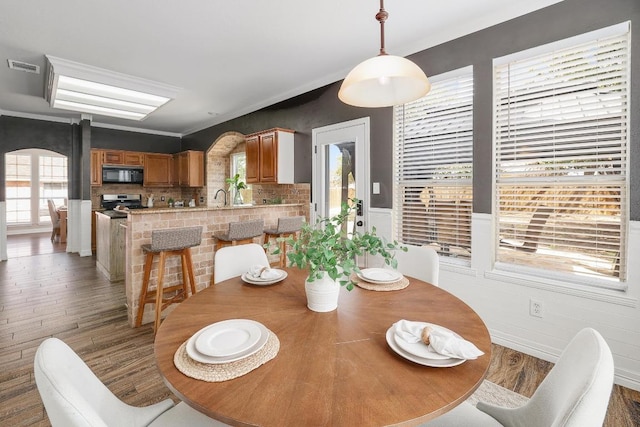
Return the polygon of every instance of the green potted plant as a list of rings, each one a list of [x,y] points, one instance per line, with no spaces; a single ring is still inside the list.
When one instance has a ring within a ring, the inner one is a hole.
[[[284,240],[291,248],[287,253],[290,265],[307,270],[309,275],[305,283],[309,308],[315,311],[330,311],[336,308],[340,286],[345,286],[348,291],[353,289],[354,283],[350,278],[351,274],[360,272],[356,258],[367,253],[371,255],[380,255],[388,266],[396,268],[395,250],[408,250],[397,242],[387,243],[376,234],[375,226],[372,230],[363,233],[357,232],[349,233],[347,229],[348,221],[358,203],[358,199],[353,198],[350,202],[342,204],[340,213],[332,217],[318,219],[315,224],[304,223],[297,239],[291,237]],[[328,296],[317,303],[310,301],[311,297],[331,292],[336,294]],[[279,248],[272,253],[279,253]]]
[[[233,204],[235,205],[239,205],[243,204],[242,196],[240,190],[247,188],[246,184],[240,180],[240,175],[236,173],[233,177],[225,179],[226,183],[230,184],[230,189],[232,189],[234,193]]]

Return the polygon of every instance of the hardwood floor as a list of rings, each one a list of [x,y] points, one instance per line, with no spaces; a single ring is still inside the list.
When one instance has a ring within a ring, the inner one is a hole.
[[[169,397],[177,400],[164,385],[155,366],[153,351],[153,332],[150,325],[135,329],[129,327],[126,320],[124,282],[110,283],[96,270],[94,257],[85,257],[64,253],[55,253],[28,257],[16,257],[0,263],[0,390],[0,426],[49,426],[34,380],[32,364],[36,348],[46,337],[55,336],[67,342],[118,397],[131,405],[140,406],[151,404]],[[553,365],[494,344],[489,380],[529,397]],[[609,427],[640,426],[640,393],[616,385],[611,401],[605,425]]]
[[[66,244],[60,243],[57,239],[54,243],[50,240],[51,234],[50,232],[46,232],[42,233],[11,235],[7,236],[7,250],[8,258],[12,258],[55,253],[62,253],[66,252]]]

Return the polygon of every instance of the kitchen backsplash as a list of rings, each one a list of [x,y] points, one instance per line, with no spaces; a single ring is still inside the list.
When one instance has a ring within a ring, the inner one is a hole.
[[[211,196],[211,204],[207,200],[208,196],[207,187],[197,188],[145,188],[140,185],[124,184],[104,184],[100,187],[92,187],[91,194],[92,205],[94,209],[100,207],[100,195],[105,194],[142,194],[142,203],[146,206],[151,195],[154,197],[154,207],[164,207],[168,205],[168,199],[182,200],[187,204],[194,197],[196,201],[196,205],[215,206],[222,203],[221,195],[216,202]],[[253,201],[245,200],[245,203],[264,204],[297,203],[310,204],[310,184],[251,184]],[[227,202],[231,203],[230,197]]]

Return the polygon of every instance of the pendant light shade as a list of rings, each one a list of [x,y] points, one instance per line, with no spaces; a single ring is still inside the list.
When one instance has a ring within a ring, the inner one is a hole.
[[[338,96],[341,101],[347,104],[359,107],[368,107],[372,108],[392,106],[407,103],[425,96],[429,91],[431,86],[424,72],[414,63],[406,58],[386,54],[384,46],[384,22],[388,15],[381,0],[380,5],[380,10],[375,18],[380,22],[381,34],[381,43],[380,54],[357,65],[347,76],[343,82],[339,91]]]

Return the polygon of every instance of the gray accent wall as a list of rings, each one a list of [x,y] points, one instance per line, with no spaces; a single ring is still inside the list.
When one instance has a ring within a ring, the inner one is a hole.
[[[559,3],[526,15],[409,56],[430,76],[472,65],[474,72],[474,213],[491,213],[493,208],[492,184],[493,180],[493,129],[492,125],[493,109],[493,59],[534,47],[631,20],[632,24],[632,68],[630,134],[631,189],[630,194],[631,220],[640,220],[640,154],[639,150],[640,124],[640,81],[637,74],[640,66],[640,0],[565,0]],[[340,82],[328,86],[244,116],[183,137],[183,147],[206,151],[219,135],[228,131],[249,133],[273,127],[286,127],[296,130],[296,181],[311,182],[311,133],[313,128],[368,116],[371,118],[371,182],[381,182],[381,195],[370,195],[371,207],[388,208],[392,206],[392,108],[371,109],[346,106],[336,98]]]
[[[56,152],[68,157],[69,199],[87,200],[91,199],[90,174],[90,148],[96,148],[149,152],[168,153],[172,154],[181,151],[181,138],[175,137],[93,127],[88,120],[83,120],[78,124],[65,123],[14,117],[5,115],[0,117],[0,202],[6,199],[4,154],[20,149],[39,148]]]

